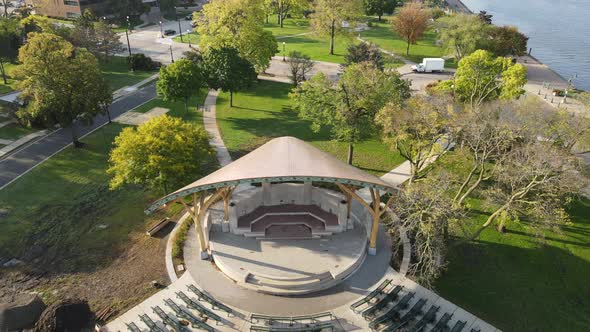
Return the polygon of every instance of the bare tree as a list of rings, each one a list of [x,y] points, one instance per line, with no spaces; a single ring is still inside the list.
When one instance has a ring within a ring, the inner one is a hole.
[[[458,221],[462,213],[460,209],[454,208],[445,192],[447,188],[444,182],[436,185],[426,184],[405,187],[394,195],[390,200],[393,204],[388,204],[390,211],[401,220],[401,227],[404,227],[412,245],[411,260],[408,273],[422,284],[431,287],[433,282],[440,274],[446,265],[446,253],[449,223]],[[389,227],[393,229],[398,225],[393,224]]]
[[[462,182],[453,199],[453,203],[460,206],[467,197],[485,180],[489,179],[495,174],[497,163],[509,150],[516,139],[518,135],[516,128],[510,122],[506,120],[503,113],[513,111],[509,107],[507,111],[506,105],[498,104],[493,104],[474,109],[468,109],[461,113],[455,122],[456,127],[456,132],[454,136],[457,140],[459,145],[469,153],[473,165]]]
[[[424,9],[420,3],[414,2],[409,2],[401,8],[396,16],[391,21],[393,31],[400,35],[407,43],[406,55],[409,55],[410,45],[416,43],[420,37],[421,38],[428,27],[430,18],[428,11]]]
[[[290,73],[289,77],[293,83],[294,86],[296,86],[300,83],[306,80],[306,75],[313,69],[314,63],[309,56],[303,54],[297,51],[291,51],[288,56],[287,62],[289,66]]]
[[[540,235],[544,229],[557,227],[567,220],[567,215],[564,211],[563,206],[573,195],[579,194],[586,180],[580,173],[578,159],[558,148],[549,142],[534,140],[513,148],[499,164],[495,185],[490,192],[495,200],[496,208],[483,225],[472,235],[471,239],[477,238],[483,230],[494,223],[499,231],[503,231],[508,220],[519,220],[519,216],[527,216],[529,221],[527,225],[534,227]]]

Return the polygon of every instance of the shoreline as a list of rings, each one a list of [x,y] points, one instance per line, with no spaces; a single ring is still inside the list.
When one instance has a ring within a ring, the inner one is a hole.
[[[445,0],[447,6],[453,10],[458,11],[469,14],[475,14],[462,0]],[[538,58],[531,54],[526,55],[531,58],[537,62],[541,65],[545,67],[561,79],[563,84],[568,85],[568,80],[561,74],[542,61]],[[587,91],[582,89],[578,90]]]

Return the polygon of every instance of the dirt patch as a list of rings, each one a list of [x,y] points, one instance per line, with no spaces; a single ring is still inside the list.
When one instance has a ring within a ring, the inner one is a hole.
[[[0,275],[0,301],[10,301],[14,294],[19,292],[38,291],[47,304],[73,297],[87,300],[92,311],[96,312],[106,308],[112,308],[111,318],[116,316],[158,291],[151,286],[151,281],[156,280],[160,283],[165,285],[169,283],[166,272],[164,256],[167,237],[161,239],[148,237],[140,232],[130,236],[129,247],[119,256],[103,267],[90,272],[82,272],[53,276],[36,271],[27,270],[23,268],[15,268]]]

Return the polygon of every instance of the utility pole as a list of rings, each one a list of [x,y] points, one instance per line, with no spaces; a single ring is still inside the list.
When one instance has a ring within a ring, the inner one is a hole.
[[[128,47],[129,56],[131,56],[132,55],[131,50],[129,38],[129,31],[130,25],[129,16],[126,16],[127,25],[126,28],[126,36]]]

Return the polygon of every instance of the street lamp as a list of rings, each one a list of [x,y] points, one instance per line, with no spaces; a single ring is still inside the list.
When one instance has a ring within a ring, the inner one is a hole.
[[[127,24],[126,29],[126,36],[128,47],[129,56],[131,56],[132,55],[131,50],[129,38],[129,33],[128,33],[130,26],[129,16],[126,16],[126,20]]]
[[[180,20],[179,20],[177,11],[177,7],[175,7],[175,17],[178,23],[179,30],[181,42],[183,42],[183,36],[181,26]]]
[[[187,37],[189,45],[189,49],[192,48],[191,41],[190,33],[190,29],[187,29]]]
[[[161,35],[159,36],[162,38],[164,38],[163,31],[163,27],[162,23],[164,22],[160,21],[159,22]]]
[[[283,62],[287,61],[286,60],[286,43],[284,42],[282,43],[283,47]]]
[[[173,53],[172,49],[172,45],[170,43],[169,47],[171,59],[171,63],[174,63]]]

